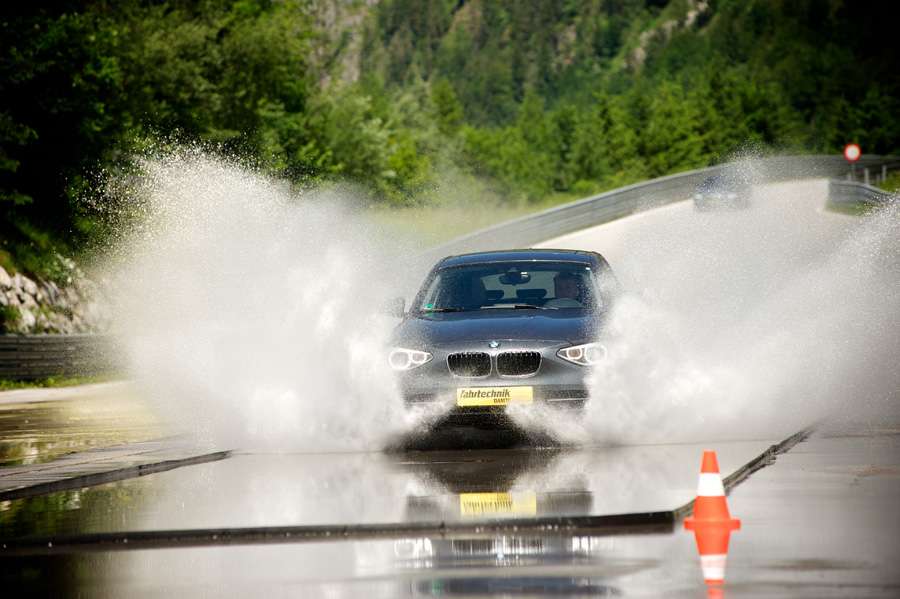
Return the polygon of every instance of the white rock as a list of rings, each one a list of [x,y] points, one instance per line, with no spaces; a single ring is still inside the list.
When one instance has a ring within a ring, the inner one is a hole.
[[[57,303],[60,297],[60,292],[58,286],[54,282],[50,281],[50,282],[45,283],[45,292],[51,303]]]
[[[27,308],[20,308],[20,324],[19,328],[24,332],[29,331],[35,326],[36,319],[33,313]]]
[[[18,273],[11,275],[0,266],[0,306],[18,308],[20,315],[15,330],[22,333],[49,332],[58,333],[92,332],[106,330],[110,327],[107,297],[114,295],[111,282],[103,278],[91,280],[73,264],[70,271],[71,282],[60,287],[52,281],[35,280]]]
[[[36,296],[38,289],[37,284],[32,280],[27,277],[22,277],[22,287],[25,291],[27,293],[32,296]]]

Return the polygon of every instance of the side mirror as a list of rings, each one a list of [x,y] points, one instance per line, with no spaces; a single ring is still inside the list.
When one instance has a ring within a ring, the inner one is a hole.
[[[405,300],[401,296],[388,300],[385,305],[385,311],[387,315],[399,318],[403,318],[405,315]]]

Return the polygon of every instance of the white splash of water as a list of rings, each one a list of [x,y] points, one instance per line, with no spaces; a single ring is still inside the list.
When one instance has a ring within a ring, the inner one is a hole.
[[[141,175],[127,182],[130,195],[139,199],[142,214],[122,243],[111,271],[117,295],[115,326],[136,382],[181,430],[198,432],[220,445],[285,450],[350,450],[380,447],[387,437],[418,424],[403,408],[386,365],[384,345],[394,321],[380,314],[382,303],[400,287],[404,248],[394,239],[389,240],[336,193],[323,191],[299,197],[284,185],[240,165],[193,150],[183,150],[167,157],[144,160]]]
[[[875,426],[900,414],[900,211],[895,207],[864,218],[822,212],[826,190],[824,181],[759,186],[751,210],[714,213],[696,213],[688,204],[672,207],[638,222],[613,224],[619,226],[563,241],[607,253],[628,290],[607,323],[609,359],[596,368],[590,380],[592,399],[583,420],[541,414],[554,436],[569,442],[618,444],[762,438],[779,438],[822,420],[849,421]]]

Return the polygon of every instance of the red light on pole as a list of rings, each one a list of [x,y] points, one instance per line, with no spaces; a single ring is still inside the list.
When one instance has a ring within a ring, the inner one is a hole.
[[[851,143],[846,145],[843,151],[843,155],[848,162],[853,163],[859,159],[861,155],[861,151],[860,146],[854,143]]]

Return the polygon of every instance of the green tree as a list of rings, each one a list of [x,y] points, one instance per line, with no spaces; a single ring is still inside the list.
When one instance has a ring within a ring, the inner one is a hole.
[[[645,159],[649,176],[656,176],[700,166],[704,163],[703,148],[703,141],[700,129],[699,113],[693,99],[686,94],[682,86],[675,82],[665,81],[656,88],[649,107],[649,118],[642,134],[642,153]]]
[[[434,107],[435,117],[440,133],[446,136],[451,136],[455,134],[463,123],[464,115],[462,106],[451,83],[445,79],[439,79],[431,85],[431,101]]]
[[[622,105],[607,94],[601,92],[595,94],[593,103],[582,113],[575,131],[571,156],[571,167],[577,180],[594,182],[627,180],[630,172],[636,178],[642,173],[634,171],[639,169],[641,163],[637,154],[637,135],[628,120],[628,114]]]

